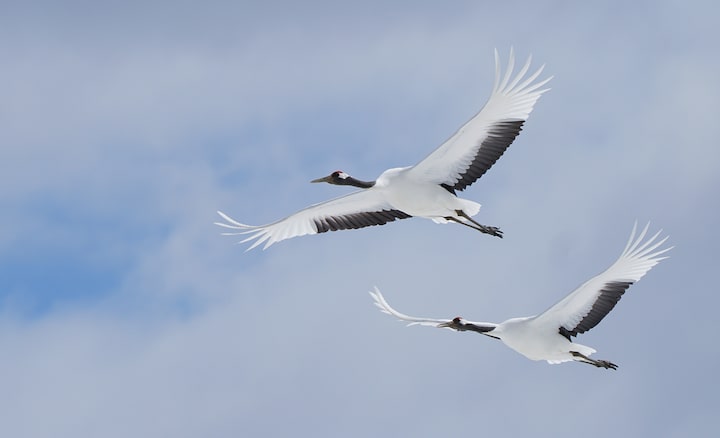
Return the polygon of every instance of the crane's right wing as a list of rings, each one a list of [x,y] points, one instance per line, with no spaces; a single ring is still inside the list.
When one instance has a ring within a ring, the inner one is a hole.
[[[617,260],[605,271],[586,282],[546,311],[535,318],[537,322],[550,325],[557,325],[562,335],[570,339],[595,327],[615,306],[629,286],[638,281],[655,265],[668,256],[662,256],[673,247],[662,247],[668,237],[658,240],[661,231],[646,239],[649,224],[648,223],[636,238],[637,224],[636,222],[625,248]]]
[[[444,143],[409,171],[417,177],[443,186],[450,191],[461,191],[481,177],[504,153],[519,133],[538,99],[548,89],[541,89],[551,78],[536,80],[544,68],[542,67],[526,78],[531,59],[513,77],[514,55],[511,48],[507,71],[502,74],[497,49],[495,53],[496,73],[494,85],[491,96],[481,111],[472,118]]]
[[[374,291],[369,292],[374,301],[374,304],[384,313],[388,314],[408,323],[408,325],[420,325],[436,327],[440,324],[452,322],[452,319],[435,319],[414,317],[403,314],[392,308],[381,293],[377,287],[374,287]]]
[[[227,223],[215,222],[216,225],[236,231],[223,233],[223,235],[241,235],[248,234],[250,235],[239,243],[255,240],[247,250],[252,249],[265,242],[263,250],[277,242],[294,237],[331,231],[354,229],[383,224],[393,221],[412,217],[402,211],[395,209],[385,201],[379,189],[372,188],[358,191],[324,202],[312,205],[285,218],[270,224],[255,226],[243,224],[231,218],[223,212],[217,212]]]

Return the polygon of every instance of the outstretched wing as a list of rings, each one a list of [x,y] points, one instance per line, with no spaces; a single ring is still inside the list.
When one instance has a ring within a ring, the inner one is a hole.
[[[408,326],[413,325],[420,325],[441,328],[447,328],[456,331],[462,331],[469,330],[483,333],[492,331],[498,324],[483,322],[476,322],[463,320],[460,326],[453,324],[449,324],[454,321],[451,319],[434,319],[409,316],[399,312],[391,307],[377,287],[374,290],[369,292],[373,299],[376,306],[384,313],[394,316],[403,321],[408,322]]]
[[[377,287],[374,287],[374,291],[369,292],[374,301],[374,304],[384,313],[388,314],[408,323],[408,325],[420,325],[437,327],[438,324],[447,323],[451,321],[450,319],[435,319],[414,317],[406,315],[395,310],[389,305]]]
[[[223,233],[223,235],[250,235],[239,243],[255,240],[247,250],[252,249],[265,242],[263,250],[277,242],[294,237],[331,231],[354,229],[383,224],[399,219],[404,219],[412,216],[393,208],[384,198],[378,190],[370,188],[310,206],[296,213],[276,222],[267,225],[255,226],[243,224],[218,211],[218,213],[227,223],[216,222],[215,224],[235,231]]]
[[[547,89],[538,90],[553,77],[535,82],[543,69],[544,65],[526,79],[525,76],[530,66],[531,56],[517,74],[513,78],[514,54],[511,48],[507,70],[502,78],[498,53],[495,49],[496,76],[492,93],[484,108],[462,127],[441,146],[410,170],[417,177],[442,185],[452,192],[463,190],[483,175],[503,154],[519,133],[538,99]]]
[[[637,223],[636,223],[626,246],[619,258],[605,271],[586,282],[549,309],[536,317],[535,321],[544,325],[549,324],[556,324],[561,334],[569,339],[593,328],[611,311],[629,286],[638,281],[654,266],[666,257],[660,257],[673,247],[658,249],[669,237],[656,241],[661,231],[644,241],[649,225],[648,223],[636,239]]]

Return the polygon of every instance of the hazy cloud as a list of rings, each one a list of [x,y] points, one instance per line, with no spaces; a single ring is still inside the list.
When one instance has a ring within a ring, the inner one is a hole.
[[[717,301],[712,285],[719,215],[715,107],[720,95],[714,3],[643,2],[596,5],[544,2],[531,5],[421,2],[338,4],[331,2],[214,2],[201,7],[189,2],[133,2],[113,7],[81,2],[11,6],[0,20],[0,209],[0,375],[2,424],[8,436],[304,435],[327,436],[489,434],[592,435],[707,436],[719,403],[711,388],[720,352],[712,335]],[[554,78],[521,135],[496,166],[463,196],[484,204],[478,218],[506,231],[503,241],[419,219],[364,230],[298,238],[249,254],[211,225],[219,208],[248,223],[265,223],[346,191],[306,183],[337,168],[370,180],[386,168],[416,163],[480,108],[492,87],[494,47],[506,58],[511,45],[520,59],[531,54]],[[580,340],[620,366],[614,373],[580,365],[533,363],[487,338],[424,328],[408,328],[375,310],[366,291],[376,284],[396,307],[412,314],[497,321],[537,313],[610,264],[620,253],[635,219],[665,229],[676,249],[629,292],[605,322]]]

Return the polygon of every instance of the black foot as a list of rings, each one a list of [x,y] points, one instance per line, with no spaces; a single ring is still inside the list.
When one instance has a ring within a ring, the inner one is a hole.
[[[593,366],[594,365],[600,368],[611,369],[616,370],[619,366],[611,362],[603,360],[594,360]]]
[[[500,228],[492,226],[484,226],[484,225],[479,228],[478,228],[481,232],[495,236],[501,238],[503,238],[503,233],[500,229]]]
[[[609,361],[602,360],[598,360],[592,359],[580,353],[575,351],[569,352],[574,356],[580,358],[579,361],[593,365],[599,368],[611,369],[616,370],[619,366]]]
[[[483,233],[489,234],[497,237],[502,238],[503,234],[501,230],[497,227],[492,226],[488,226],[480,224],[473,219],[462,210],[456,210],[457,215],[464,218],[474,224],[474,226],[467,223],[458,221],[458,222],[462,223]]]

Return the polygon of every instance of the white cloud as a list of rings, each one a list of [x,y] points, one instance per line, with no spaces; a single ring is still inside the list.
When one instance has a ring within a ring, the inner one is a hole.
[[[123,11],[115,21],[95,10],[91,26],[68,13],[41,32],[61,34],[56,41],[26,38],[22,46],[2,48],[19,60],[0,73],[4,105],[0,161],[4,214],[0,221],[0,254],[7,263],[8,284],[42,274],[42,266],[12,255],[65,250],[81,261],[76,272],[92,274],[92,260],[119,261],[119,284],[88,300],[61,298],[86,285],[47,280],[60,305],[31,318],[6,304],[0,316],[3,429],[16,436],[245,435],[285,436],[291,433],[346,436],[475,433],[511,435],[553,429],[559,414],[569,434],[581,429],[597,436],[630,431],[636,435],[705,430],[715,403],[703,384],[719,355],[707,326],[715,301],[710,288],[718,216],[714,109],[718,63],[709,56],[715,31],[704,14],[686,28],[673,18],[676,7],[628,9],[570,6],[549,10],[490,9],[473,3],[436,11],[423,4],[407,8],[370,5],[351,12],[298,8],[269,20],[268,12],[232,6],[156,21],[167,9],[154,4],[146,15]],[[366,179],[385,168],[417,162],[480,106],[492,83],[492,48],[498,46],[504,58],[513,43],[520,58],[532,52],[555,78],[518,140],[493,170],[463,196],[483,203],[479,219],[505,229],[503,241],[417,219],[366,230],[292,239],[264,251],[245,253],[211,224],[219,207],[250,223],[269,221],[337,194],[340,189],[306,184],[339,166]],[[631,290],[605,322],[580,340],[622,366],[613,374],[575,364],[552,366],[528,361],[489,339],[424,328],[406,328],[374,309],[366,291],[377,284],[396,306],[414,314],[496,320],[539,312],[615,259],[635,218],[665,228],[676,246],[671,256]],[[523,422],[505,421],[508,405],[523,415]],[[695,35],[699,48],[671,45]]]

